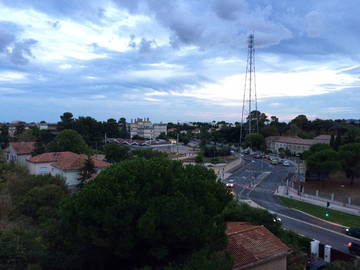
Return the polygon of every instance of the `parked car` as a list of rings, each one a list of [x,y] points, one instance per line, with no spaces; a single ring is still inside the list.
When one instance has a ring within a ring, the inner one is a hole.
[[[349,252],[352,254],[360,256],[360,244],[358,243],[353,242],[349,242],[348,245]]]
[[[358,238],[360,238],[360,227],[350,227],[352,228],[347,228],[345,232],[348,235]]]

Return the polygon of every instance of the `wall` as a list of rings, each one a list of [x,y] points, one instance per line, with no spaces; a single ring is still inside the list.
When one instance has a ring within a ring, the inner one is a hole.
[[[236,269],[257,270],[286,270],[287,268],[287,260],[285,255],[284,257],[275,259],[273,260],[260,265],[255,266],[246,268],[238,268]]]

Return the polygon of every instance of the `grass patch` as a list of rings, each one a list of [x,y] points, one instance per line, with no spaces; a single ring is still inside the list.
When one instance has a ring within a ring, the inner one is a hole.
[[[300,201],[278,196],[278,199],[285,205],[290,208],[293,208],[302,211],[319,218],[345,226],[352,227],[359,227],[360,223],[360,216],[357,216],[337,211],[331,209],[331,205],[328,211],[329,215],[327,218],[325,215],[326,207],[322,207]]]

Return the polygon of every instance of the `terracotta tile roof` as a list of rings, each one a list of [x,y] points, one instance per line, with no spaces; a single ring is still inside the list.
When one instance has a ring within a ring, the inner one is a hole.
[[[52,166],[62,170],[77,170],[81,169],[84,165],[87,156],[83,154],[78,154],[71,152],[51,152],[49,153],[45,153],[26,159],[30,162],[35,163],[51,163]],[[95,168],[102,168],[112,165],[109,163],[92,157],[94,164]]]
[[[11,142],[10,145],[13,148],[17,155],[23,155],[30,154],[34,151],[35,147],[35,142]]]
[[[226,233],[228,237],[228,245],[227,250],[234,258],[234,262],[233,269],[237,268],[241,269],[249,264],[257,263],[261,263],[273,257],[277,256],[286,255],[290,249],[275,236],[263,226],[255,226],[245,222],[228,222],[227,225]]]

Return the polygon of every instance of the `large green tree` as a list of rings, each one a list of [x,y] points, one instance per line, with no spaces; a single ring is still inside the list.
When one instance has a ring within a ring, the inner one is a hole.
[[[340,147],[339,152],[341,159],[342,167],[344,170],[347,176],[351,180],[351,184],[353,184],[355,178],[360,176],[360,143],[354,143],[350,144],[347,144]]]
[[[81,153],[89,153],[90,150],[88,146],[85,142],[83,138],[79,133],[74,130],[64,130],[59,134],[58,134],[54,140],[47,145],[48,150],[51,152],[59,152],[68,151],[80,154]]]
[[[57,123],[59,124],[58,125],[57,129],[60,131],[67,129],[73,129],[74,127],[75,121],[71,112],[66,112],[61,116],[60,117],[61,121]]]
[[[62,206],[60,212],[62,217],[60,233],[64,240],[64,245],[59,245],[60,249],[67,247],[66,265],[67,269],[118,269],[120,264],[122,269],[135,269],[147,266],[151,269],[160,269],[170,264],[174,266],[187,264],[196,253],[204,252],[214,256],[222,256],[218,252],[226,247],[225,223],[222,217],[222,212],[231,199],[223,184],[216,181],[215,173],[201,166],[184,166],[179,162],[163,159],[136,159],[117,164],[104,170],[95,180],[87,184],[80,191],[66,200]],[[217,269],[232,269],[228,266]],[[200,267],[196,269],[205,269]]]
[[[339,156],[337,152],[331,149],[327,149],[329,150],[322,150],[314,153],[307,156],[305,160],[307,169],[310,173],[314,173],[317,174],[319,180],[323,179],[324,178],[328,178],[329,174],[336,171],[340,169],[340,163]]]

